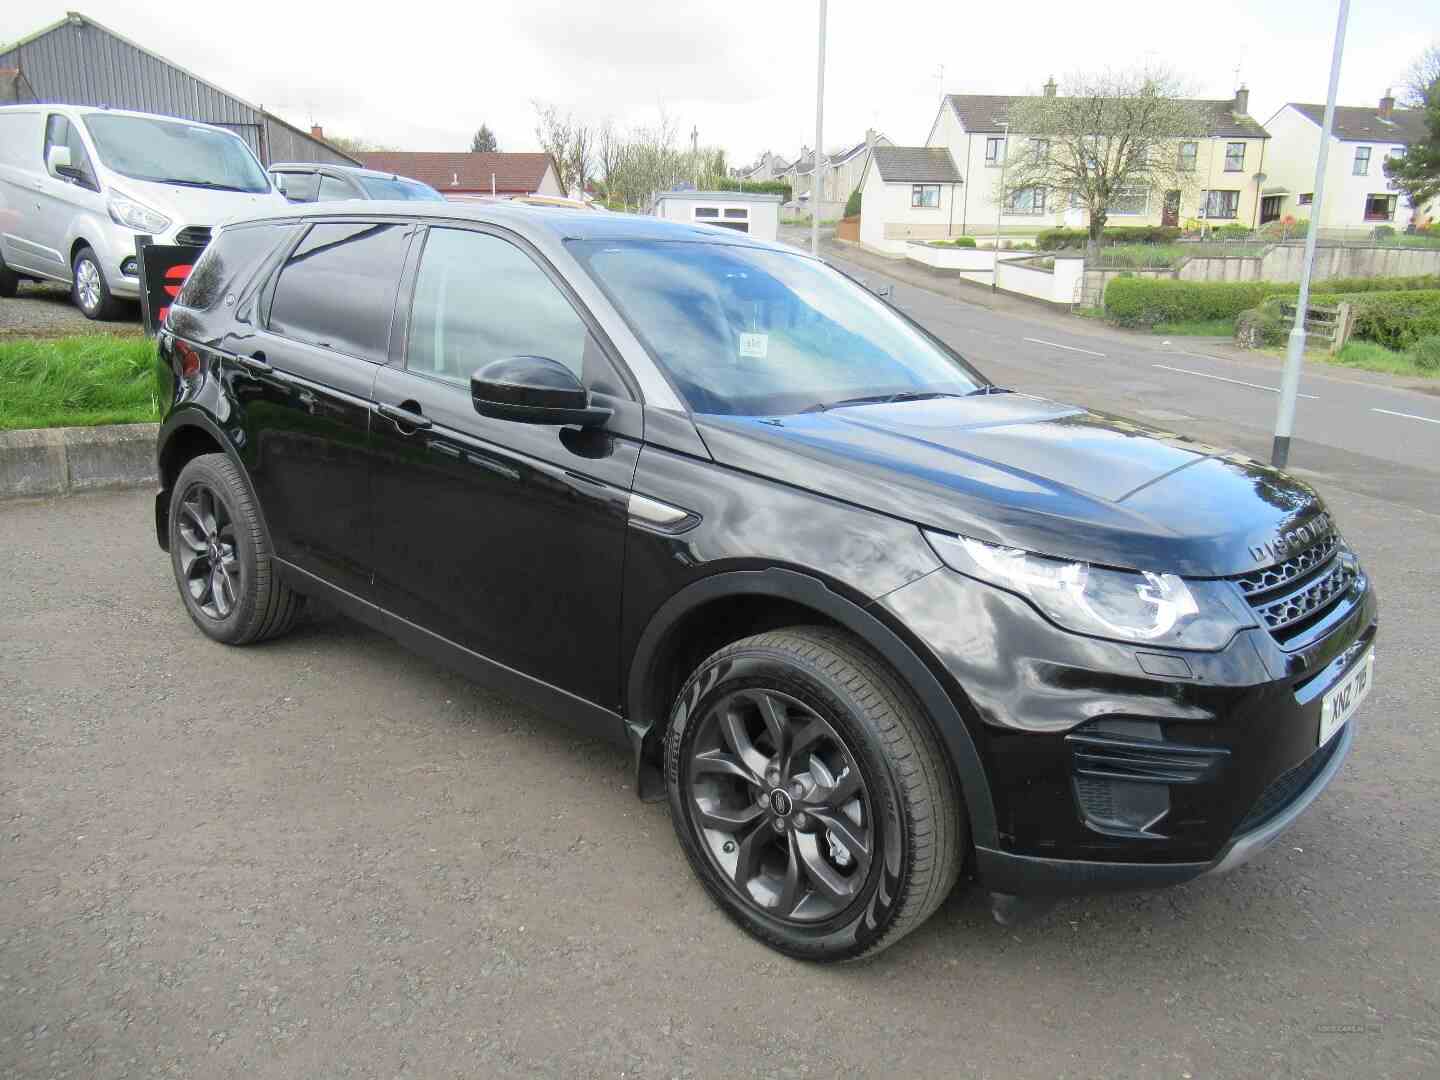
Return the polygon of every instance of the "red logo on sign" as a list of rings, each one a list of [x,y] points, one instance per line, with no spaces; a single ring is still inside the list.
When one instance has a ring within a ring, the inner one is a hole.
[[[163,290],[172,299],[178,296],[180,290],[192,269],[194,264],[187,263],[171,266],[165,270]],[[168,315],[169,304],[160,309],[158,316],[158,322],[163,323]]]

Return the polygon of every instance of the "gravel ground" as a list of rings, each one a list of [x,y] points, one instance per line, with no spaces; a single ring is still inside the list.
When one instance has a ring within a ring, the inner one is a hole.
[[[110,321],[89,320],[71,303],[68,286],[50,282],[40,283],[20,282],[17,298],[0,299],[0,337],[55,337],[79,334],[141,333],[139,303],[127,303],[122,318]]]
[[[1379,582],[1385,607],[1377,689],[1361,714],[1357,747],[1338,780],[1280,844],[1235,874],[1159,893],[1067,901],[1035,924],[995,926],[978,891],[959,889],[927,925],[871,962],[825,970],[789,961],[744,938],[709,902],[673,841],[665,807],[634,800],[626,756],[455,677],[339,616],[315,616],[285,640],[245,650],[213,645],[189,624],[154,538],[148,492],[0,505],[0,657],[0,1074],[7,1077],[854,1076],[1432,1076],[1440,1074],[1440,807],[1437,803],[1436,688],[1434,517],[1359,496],[1337,496],[1334,509]]]

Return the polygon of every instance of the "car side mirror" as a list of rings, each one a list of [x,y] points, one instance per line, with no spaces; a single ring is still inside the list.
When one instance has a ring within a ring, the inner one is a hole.
[[[532,424],[591,427],[603,424],[613,414],[611,409],[590,404],[590,393],[567,366],[549,357],[521,355],[493,361],[475,372],[471,379],[471,394],[474,407],[478,414],[492,418]]]
[[[56,145],[48,149],[46,157],[47,167],[50,173],[57,178],[74,179],[83,179],[82,171],[73,165],[69,147]]]

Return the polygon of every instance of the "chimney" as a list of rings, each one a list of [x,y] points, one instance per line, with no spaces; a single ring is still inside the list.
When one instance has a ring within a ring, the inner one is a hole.
[[[318,124],[312,124],[310,131],[311,136],[318,140],[324,141],[325,137],[322,126]]]
[[[1243,83],[1236,92],[1234,100],[1233,111],[1236,115],[1248,115],[1248,106],[1249,90]]]
[[[1392,90],[1387,88],[1386,94],[1380,99],[1379,106],[1379,114],[1380,118],[1388,121],[1392,119],[1395,103]]]

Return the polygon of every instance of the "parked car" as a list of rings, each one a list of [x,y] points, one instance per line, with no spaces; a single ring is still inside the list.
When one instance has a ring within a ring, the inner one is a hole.
[[[161,425],[155,523],[190,618],[213,640],[239,646],[282,634],[314,596],[420,651],[633,749],[639,794],[667,798],[680,846],[720,908],[758,939],[794,957],[849,959],[891,944],[932,914],[964,871],[995,895],[997,915],[1014,914],[1015,897],[1169,885],[1241,864],[1281,832],[1335,776],[1354,741],[1354,712],[1370,687],[1378,610],[1373,586],[1315,491],[1271,467],[1124,420],[999,387],[905,315],[820,260],[739,234],[623,214],[564,214],[510,203],[358,210],[309,207],[223,229],[197,265],[160,333]]]
[[[271,165],[270,174],[278,188],[291,203],[307,203],[357,199],[445,202],[444,197],[430,186],[414,179],[363,168],[325,163],[282,163]]]
[[[217,223],[229,217],[286,206],[244,140],[219,127],[145,113],[64,105],[0,106],[0,296],[14,296],[20,278],[69,283],[75,304],[91,319],[113,318],[121,312],[117,299],[139,297],[135,236],[148,233],[156,243],[204,247]]]

